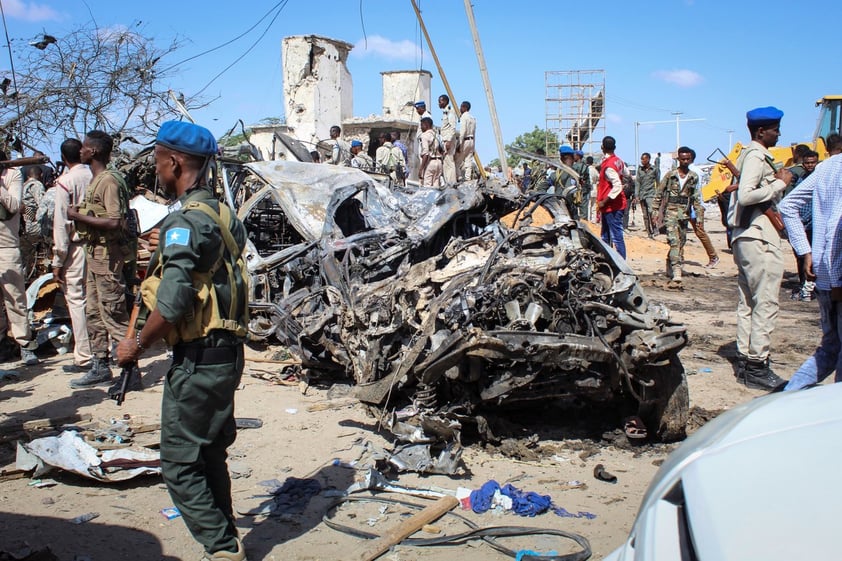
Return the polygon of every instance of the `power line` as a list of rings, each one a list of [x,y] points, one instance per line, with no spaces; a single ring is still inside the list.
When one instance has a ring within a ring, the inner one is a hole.
[[[268,32],[288,2],[288,0],[283,0],[275,6],[280,6],[272,19],[260,35],[246,51],[212,78],[209,82],[193,95],[193,97],[197,97],[202,93],[214,82],[237,63],[245,57],[248,53],[252,51]],[[261,20],[265,19],[266,15]]]
[[[282,4],[286,4],[289,0],[281,0],[266,12],[261,18],[245,31],[239,35],[215,47],[211,48],[192,56],[178,62],[161,71],[165,72],[190,61],[208,54],[220,49],[238,40],[246,35],[256,28],[259,24],[275,11],[280,6],[279,14],[283,8]],[[277,13],[272,21],[277,17]]]
[[[606,101],[616,102],[620,104],[641,109],[645,109],[667,113],[671,113],[675,110],[651,106],[632,101],[615,95],[611,96],[606,96]]]

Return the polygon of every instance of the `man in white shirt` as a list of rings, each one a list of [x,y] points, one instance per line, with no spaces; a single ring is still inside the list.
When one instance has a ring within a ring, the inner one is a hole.
[[[463,101],[460,106],[460,113],[459,150],[456,156],[456,164],[457,170],[461,170],[464,181],[471,181],[474,167],[474,152],[476,129],[476,118],[470,113],[471,105],[470,101]]]

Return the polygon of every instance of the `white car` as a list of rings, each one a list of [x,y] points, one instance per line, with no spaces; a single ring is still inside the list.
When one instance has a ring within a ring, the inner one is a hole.
[[[621,547],[606,557],[606,561],[745,561],[749,560],[780,561],[842,559],[842,534],[839,523],[842,512],[842,483],[838,478],[842,461],[842,384],[833,384],[801,391],[764,396],[725,412],[690,437],[665,461],[648,489],[629,537]]]

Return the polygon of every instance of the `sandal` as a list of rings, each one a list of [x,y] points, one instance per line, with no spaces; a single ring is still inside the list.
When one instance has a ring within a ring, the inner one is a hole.
[[[648,432],[644,423],[641,418],[636,416],[634,417],[629,417],[625,422],[623,431],[628,438],[634,440],[646,439],[648,436]]]

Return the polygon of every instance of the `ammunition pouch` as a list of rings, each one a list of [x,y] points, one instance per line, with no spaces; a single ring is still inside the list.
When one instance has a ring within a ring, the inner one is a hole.
[[[241,296],[245,298],[248,293],[248,274],[245,261],[228,228],[231,217],[231,210],[221,203],[219,215],[205,203],[193,201],[184,206],[183,211],[200,210],[215,220],[221,231],[224,243],[220,245],[219,255],[210,269],[206,272],[191,272],[195,295],[192,307],[165,339],[171,347],[181,343],[188,343],[207,336],[214,330],[221,329],[230,332],[239,337],[247,336],[248,306],[245,302],[241,319],[228,319],[237,316],[237,304]],[[144,306],[149,310],[154,310],[157,302],[157,292],[161,282],[162,266],[159,259],[158,264],[152,272],[141,284],[140,293]],[[225,267],[231,292],[231,302],[226,318],[221,317],[220,304],[213,278],[222,267]],[[233,268],[238,266],[245,286],[244,294],[239,295]],[[226,248],[230,256],[229,260],[225,258]]]
[[[671,195],[669,197],[669,204],[673,204],[688,205],[690,201],[689,196]]]

